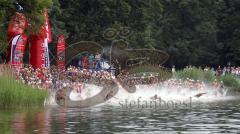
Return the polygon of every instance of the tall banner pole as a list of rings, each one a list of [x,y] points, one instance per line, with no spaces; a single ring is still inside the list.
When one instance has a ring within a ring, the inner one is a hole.
[[[45,23],[44,29],[45,29],[46,36],[48,43],[51,43],[52,41],[52,35],[50,23],[48,15],[47,10],[44,12],[45,20],[46,18]]]
[[[46,35],[45,40],[45,67],[50,67],[50,63],[49,50],[48,43],[51,43],[52,41],[52,34],[51,30],[50,23],[48,15],[47,10],[45,10],[44,15],[46,20],[45,21],[44,31]]]

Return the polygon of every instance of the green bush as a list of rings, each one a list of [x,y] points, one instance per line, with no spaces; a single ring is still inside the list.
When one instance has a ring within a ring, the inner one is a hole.
[[[47,96],[48,96],[48,92],[45,90],[40,90],[24,84],[8,77],[6,77],[0,76],[0,107],[3,108],[22,107],[41,106],[44,104],[44,101]]]
[[[208,83],[213,81],[215,78],[215,77],[212,73],[211,71],[205,71],[201,69],[193,68],[188,68],[190,69],[186,69],[175,72],[175,75],[173,75],[177,78],[182,79],[186,79],[188,78],[196,80],[200,80]]]
[[[218,80],[223,81],[224,85],[231,88],[231,89],[236,91],[240,91],[240,82],[235,76],[228,74],[227,75],[221,76],[218,78]]]

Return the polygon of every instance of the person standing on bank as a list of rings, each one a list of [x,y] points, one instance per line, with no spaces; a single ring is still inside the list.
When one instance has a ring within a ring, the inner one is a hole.
[[[101,69],[101,64],[100,63],[101,59],[101,55],[98,51],[95,56],[95,60],[96,62],[95,67],[96,71],[102,70]]]

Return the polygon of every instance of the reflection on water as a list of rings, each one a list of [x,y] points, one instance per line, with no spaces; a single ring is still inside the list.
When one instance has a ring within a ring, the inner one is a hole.
[[[56,107],[50,107],[43,110],[0,111],[0,131],[4,133],[17,133],[21,134],[30,133],[80,133],[84,132],[91,133],[134,133],[138,132],[145,133],[173,132],[190,133],[200,133],[198,132],[207,133],[240,133],[240,107],[239,100],[233,100],[231,101],[223,101],[198,104],[193,104],[192,109],[141,109],[143,110],[135,109],[125,109],[118,106],[103,105],[101,106],[84,109],[67,109],[55,106]]]

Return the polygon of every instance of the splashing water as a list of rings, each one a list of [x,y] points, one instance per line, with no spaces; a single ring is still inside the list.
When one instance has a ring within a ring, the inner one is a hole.
[[[135,93],[130,93],[128,92],[119,85],[119,90],[117,94],[112,98],[103,104],[118,105],[120,101],[130,100],[134,100],[136,101],[140,98],[143,100],[153,100],[153,97],[156,96],[161,99],[167,101],[171,100],[175,100],[182,101],[191,98],[193,102],[196,101],[206,102],[219,101],[234,99],[238,98],[234,96],[228,94],[229,90],[225,88],[221,89],[216,89],[210,86],[207,86],[203,89],[199,90],[195,90],[187,88],[167,88],[162,86],[158,84],[154,84],[152,85],[136,85],[137,89]],[[70,99],[74,101],[83,100],[92,97],[100,92],[103,88],[103,87],[98,86],[90,84],[85,84],[84,88],[81,93],[76,92],[78,91],[73,90],[70,95]],[[57,105],[55,101],[55,93],[51,92],[49,98],[45,101],[45,105]]]
[[[170,100],[176,100],[180,101],[189,99],[190,97],[194,100],[192,101],[199,101],[208,102],[212,101],[223,100],[233,99],[236,97],[228,95],[228,89],[215,89],[209,86],[203,89],[199,90],[195,90],[187,88],[177,88],[179,89],[169,88],[163,87],[157,84],[153,84],[155,85],[137,85],[137,89],[135,93],[131,94],[125,91],[124,89],[120,88],[119,92],[118,93],[115,97],[115,101],[116,99],[116,98],[120,100],[130,99],[131,100],[136,100],[140,97],[144,100],[153,100],[151,99],[155,96],[159,97],[163,100],[169,101]]]
[[[92,97],[98,94],[103,88],[103,87],[98,86],[91,84],[84,84],[84,87],[81,92],[75,91],[77,90],[72,90],[72,92],[71,92],[69,97],[70,97],[71,100],[76,101],[82,100],[88,98]],[[45,100],[44,104],[47,105],[57,105],[56,100],[55,102],[55,97],[56,91],[51,91],[53,92],[50,92],[49,98]]]
[[[75,90],[72,91],[69,97],[71,98],[69,99],[76,101],[86,99],[94,96],[98,94],[102,89],[102,87],[90,84],[85,84],[83,90],[82,88],[82,92],[80,93]]]

